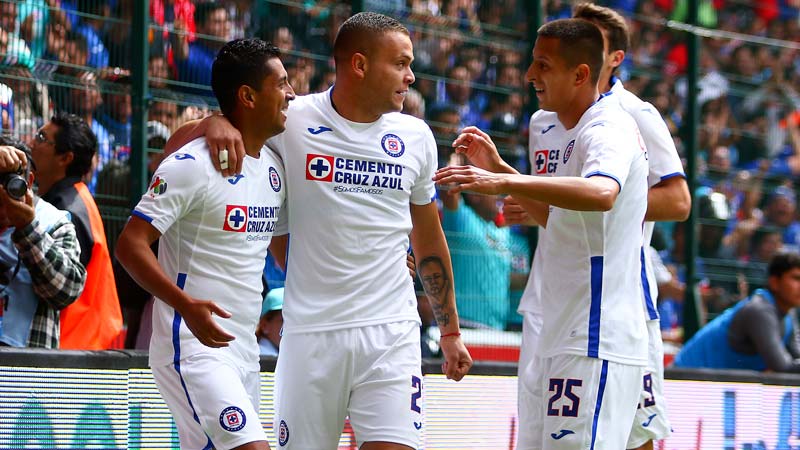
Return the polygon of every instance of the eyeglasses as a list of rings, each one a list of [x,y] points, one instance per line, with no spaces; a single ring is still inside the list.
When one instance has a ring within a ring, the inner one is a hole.
[[[36,141],[37,141],[41,143],[47,143],[53,145],[55,145],[55,141],[49,140],[48,139],[46,134],[42,130],[38,130],[34,137],[35,137]]]

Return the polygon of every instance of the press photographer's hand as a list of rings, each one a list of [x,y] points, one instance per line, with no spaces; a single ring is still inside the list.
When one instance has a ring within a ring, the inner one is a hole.
[[[15,228],[22,228],[31,223],[35,216],[32,190],[28,188],[23,198],[18,199],[12,198],[6,191],[4,186],[0,182],[0,207],[10,225]],[[20,173],[24,174],[27,166],[27,159],[24,152],[16,148],[9,146],[0,146],[0,174],[16,173]],[[25,181],[30,185],[31,179]]]

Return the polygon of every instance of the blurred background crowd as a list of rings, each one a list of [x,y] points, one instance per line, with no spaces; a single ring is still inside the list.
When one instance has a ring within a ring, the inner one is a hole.
[[[147,29],[137,30],[132,23],[136,0],[0,0],[0,132],[13,134],[26,141],[58,110],[77,114],[90,124],[100,143],[96,165],[89,184],[101,209],[111,248],[128,215],[131,202],[141,194],[130,189],[133,40],[147,34],[147,131],[150,171],[161,159],[159,151],[172,131],[186,121],[209,114],[216,106],[209,87],[211,62],[222,44],[232,38],[258,36],[282,48],[290,81],[298,95],[326,90],[335,83],[331,47],[338,27],[353,11],[353,2],[329,0],[150,0]],[[698,210],[699,259],[697,287],[705,316],[711,317],[764,284],[766,261],[780,249],[800,250],[800,227],[795,180],[800,172],[800,0],[700,0],[699,25],[714,31],[700,39],[698,179],[693,191]],[[451,142],[460,128],[474,124],[490,133],[507,161],[526,174],[531,171],[527,153],[527,126],[534,107],[525,76],[535,29],[532,2],[502,0],[365,0],[358,6],[398,17],[409,27],[414,45],[416,82],[407,98],[404,112],[426,120],[436,134],[440,166],[452,163]],[[515,310],[528,274],[536,230],[505,226],[498,198],[465,194],[461,199],[441,191],[442,217],[453,257],[459,307],[466,326],[515,332],[521,325]],[[685,161],[688,50],[684,33],[669,24],[686,21],[687,0],[613,0],[597,2],[614,8],[628,18],[633,39],[619,74],[627,89],[656,106],[667,123]],[[680,341],[682,306],[690,282],[686,279],[685,234],[687,223],[658,225],[651,251],[658,261],[659,301],[665,340]],[[566,1],[542,0],[543,21],[571,16],[571,3]],[[282,274],[268,263],[265,276],[270,287],[280,287]]]

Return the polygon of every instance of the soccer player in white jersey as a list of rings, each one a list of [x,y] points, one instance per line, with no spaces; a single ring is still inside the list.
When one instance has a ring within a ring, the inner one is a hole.
[[[538,344],[544,400],[540,405],[542,420],[538,446],[534,443],[529,447],[548,449],[620,449],[625,447],[639,399],[639,391],[629,387],[640,384],[647,359],[646,327],[641,305],[642,291],[640,275],[641,226],[646,212],[647,176],[646,148],[641,144],[634,120],[608,95],[600,96],[596,85],[603,62],[602,34],[596,26],[583,20],[567,19],[547,23],[539,29],[527,77],[534,85],[542,109],[555,112],[563,130],[549,159],[553,172],[549,177],[519,175],[500,159],[488,135],[474,128],[465,129],[453,144],[476,164],[494,171],[469,166],[441,168],[435,177],[436,183],[453,185],[452,190],[471,190],[489,194],[510,194],[525,203],[532,217],[547,229],[543,235],[540,299],[543,322]]]
[[[629,31],[625,19],[613,9],[589,3],[582,3],[575,6],[572,16],[590,21],[600,28],[604,36],[606,58],[600,75],[599,88],[601,92],[611,91],[621,105],[636,121],[648,151],[649,175],[648,209],[645,218],[642,260],[645,271],[642,278],[644,286],[644,311],[646,315],[649,341],[649,362],[643,380],[642,395],[626,449],[653,449],[653,441],[667,438],[671,432],[663,389],[664,382],[663,349],[658,311],[656,305],[658,290],[650,258],[645,256],[653,233],[654,221],[683,221],[688,217],[691,206],[691,199],[680,159],[667,126],[657,110],[652,104],[643,101],[623,87],[622,82],[614,76],[616,68],[623,62],[629,42]]]
[[[266,254],[287,190],[281,157],[263,145],[268,138],[284,131],[288,104],[295,97],[276,47],[258,39],[232,40],[221,49],[213,63],[211,86],[224,114],[241,133],[246,153],[241,174],[225,178],[219,175],[212,164],[205,141],[198,138],[181,147],[162,162],[119,239],[115,254],[134,279],[157,298],[153,312],[153,332],[149,356],[155,381],[176,422],[182,449],[270,449],[258,415],[260,394],[259,349],[255,334],[261,308],[261,276]],[[151,243],[160,238],[158,260],[150,249]]]
[[[441,333],[440,343],[445,359],[443,370],[449,379],[460,380],[473,364],[460,338],[449,254],[434,201],[435,189],[432,179],[437,164],[436,147],[432,132],[424,122],[400,112],[410,84],[414,83],[412,44],[407,29],[393,18],[370,12],[355,14],[341,26],[334,44],[337,84],[326,92],[300,97],[290,106],[286,132],[267,142],[284,158],[289,194],[287,208],[288,231],[291,237],[284,302],[284,330],[276,372],[276,429],[280,449],[335,449],[347,414],[361,450],[398,450],[419,447],[423,417],[419,319],[413,285],[405,265],[409,240],[419,265],[437,261],[444,270],[444,288],[428,293]],[[206,133],[211,150],[237,148],[238,135],[219,116],[186,127],[188,137]],[[237,160],[231,159],[229,172],[236,171]]]

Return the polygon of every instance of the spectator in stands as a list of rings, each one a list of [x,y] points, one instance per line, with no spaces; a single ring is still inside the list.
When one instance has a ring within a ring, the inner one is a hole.
[[[489,195],[466,193],[462,194],[439,191],[443,204],[442,213],[442,224],[451,254],[458,311],[461,325],[465,327],[487,327],[501,330],[506,327],[510,305],[511,255],[511,242],[510,229],[503,226],[502,215],[498,207],[498,197]],[[449,165],[463,165],[462,155],[453,153]]]
[[[99,69],[108,67],[109,63],[109,53],[104,42],[100,37],[104,22],[104,18],[110,16],[110,8],[107,2],[101,2],[94,0],[78,0],[77,3],[78,10],[86,14],[82,16],[74,29],[75,32],[83,36],[86,40],[88,51],[88,57],[86,64],[93,68]]]
[[[261,356],[270,356],[277,357],[279,350],[283,321],[282,310],[283,304],[284,288],[280,287],[269,290],[263,301],[262,305],[261,314],[256,334],[258,338]]]
[[[79,260],[80,250],[74,226],[70,221],[66,212],[59,210],[34,194],[31,152],[29,147],[16,139],[0,136],[0,174],[16,173],[27,182],[27,191],[18,199],[13,197],[4,189],[0,190],[0,264],[2,271],[0,278],[3,286],[0,297],[0,346],[59,348],[59,315],[61,310],[74,302],[83,290],[86,277],[86,270]]]
[[[784,243],[796,249],[800,244],[800,223],[797,219],[797,206],[795,191],[790,187],[784,185],[776,187],[773,192],[769,194],[764,209],[764,224],[770,226],[776,227],[784,233],[782,237]]]
[[[31,143],[32,152],[41,196],[56,207],[68,211],[75,226],[81,250],[80,261],[87,270],[86,286],[79,299],[61,313],[61,348],[74,349],[110,349],[122,330],[122,318],[103,223],[95,202],[82,178],[89,173],[97,146],[97,139],[88,124],[75,114],[58,113],[38,131]]]
[[[212,63],[218,51],[228,39],[230,32],[230,22],[225,4],[212,1],[206,1],[196,4],[194,17],[198,33],[203,36],[190,43],[186,35],[174,33],[173,48],[177,68],[178,80],[202,86],[192,89],[181,89],[185,91],[211,96],[210,87]]]
[[[402,112],[418,118],[424,120],[425,116],[425,101],[420,92],[415,89],[410,87],[403,105],[403,110]]]
[[[50,113],[50,101],[47,86],[37,81],[29,69],[23,66],[14,66],[3,70],[11,76],[6,80],[13,93],[14,109],[13,132],[23,140],[28,140],[38,128],[44,124],[44,117]]]
[[[437,156],[438,160],[437,167],[443,167],[447,165],[452,154],[452,148],[451,143],[457,136],[461,125],[461,121],[458,109],[454,105],[447,103],[435,104],[428,109],[427,114],[427,123],[431,128],[437,140]]]
[[[130,151],[132,108],[132,102],[129,90],[130,80],[127,70],[116,73],[112,72],[106,75],[106,83],[116,84],[116,89],[107,91],[102,93],[102,106],[99,110],[97,121],[107,129],[111,137],[112,159],[124,161],[128,159]]]
[[[95,73],[90,71],[83,71],[78,76],[79,88],[69,88],[69,92],[67,97],[68,103],[58,105],[60,109],[65,109],[81,117],[85,123],[89,125],[97,141],[97,151],[92,164],[92,169],[87,176],[87,184],[91,193],[95,193],[97,181],[97,176],[107,162],[111,161],[114,156],[111,145],[113,137],[108,131],[95,117],[103,103],[103,98],[100,91]]]
[[[32,69],[34,64],[34,60],[31,52],[26,42],[18,35],[19,29],[17,18],[17,1],[5,1],[0,3],[0,56],[2,56],[2,63],[8,65],[20,65]]]
[[[482,103],[477,97],[473,95],[472,82],[469,72],[465,66],[458,65],[452,68],[448,73],[448,79],[446,86],[444,100],[454,105],[458,109],[462,126],[466,124],[474,125],[480,128],[488,128],[488,123],[482,116],[483,109],[480,103]]]
[[[751,296],[739,302],[705,326],[687,342],[676,357],[674,365],[678,367],[696,367],[701,368],[767,370],[779,372],[800,372],[800,336],[793,320],[794,309],[800,305],[800,256],[796,253],[783,253],[775,256],[769,263],[767,289],[759,289]]]
[[[178,125],[178,105],[172,101],[159,100],[152,103],[148,111],[148,121],[156,121],[162,123],[171,131]]]

